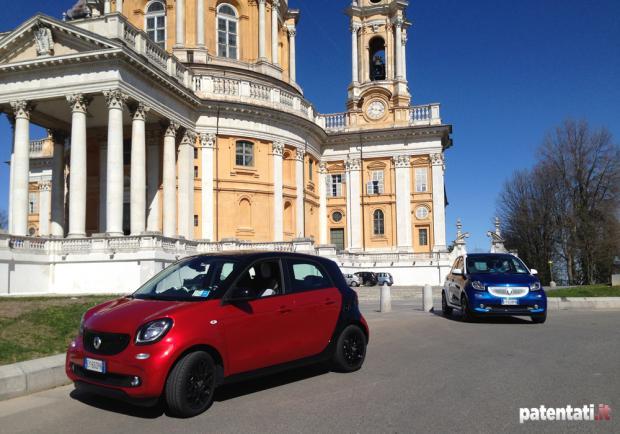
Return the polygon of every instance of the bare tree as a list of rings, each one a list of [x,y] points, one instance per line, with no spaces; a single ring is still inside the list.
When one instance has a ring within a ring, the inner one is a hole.
[[[619,250],[620,170],[620,149],[605,128],[593,132],[586,122],[567,121],[552,133],[548,134],[539,150],[539,160],[532,171],[518,173],[505,185],[498,202],[498,209],[503,217],[508,246],[519,250],[524,259],[542,270],[548,270],[547,264],[550,259],[558,264],[569,283],[593,283],[609,280],[613,256]]]

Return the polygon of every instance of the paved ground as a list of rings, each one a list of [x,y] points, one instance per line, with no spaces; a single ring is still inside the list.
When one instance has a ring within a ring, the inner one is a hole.
[[[328,373],[320,369],[306,369],[224,388],[218,392],[217,400],[208,412],[194,419],[182,420],[168,418],[161,408],[146,410],[133,408],[108,400],[78,395],[69,386],[0,403],[0,432],[5,433],[182,433],[215,432],[219,433],[336,432],[392,433],[397,432],[584,432],[620,432],[620,377],[619,312],[552,312],[546,325],[535,325],[526,320],[511,319],[468,324],[417,311],[414,304],[400,302],[390,314],[374,313],[375,304],[363,306],[370,324],[372,334],[365,367],[355,374]],[[612,422],[534,422],[519,426],[519,407],[582,405],[604,403],[612,407]]]

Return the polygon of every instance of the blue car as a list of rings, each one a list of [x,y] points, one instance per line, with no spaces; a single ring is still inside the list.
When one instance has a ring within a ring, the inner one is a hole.
[[[527,268],[525,264],[516,256],[509,254],[471,254],[458,257],[455,262],[446,280],[442,293],[442,311],[445,316],[451,315],[454,308],[460,309],[463,321],[471,321],[479,318],[493,316],[529,316],[534,323],[545,323],[547,314],[547,304],[546,295],[538,278],[536,270]]]

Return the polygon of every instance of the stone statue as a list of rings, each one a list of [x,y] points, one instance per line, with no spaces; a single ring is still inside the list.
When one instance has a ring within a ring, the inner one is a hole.
[[[53,35],[51,29],[47,27],[42,26],[35,29],[34,31],[37,53],[40,56],[49,56],[53,55],[54,45]]]

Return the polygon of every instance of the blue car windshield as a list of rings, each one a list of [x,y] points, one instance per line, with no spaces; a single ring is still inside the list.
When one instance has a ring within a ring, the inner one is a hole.
[[[529,271],[522,261],[516,257],[511,255],[477,255],[467,257],[467,270],[468,274],[494,274],[498,273],[513,274],[529,274]]]

